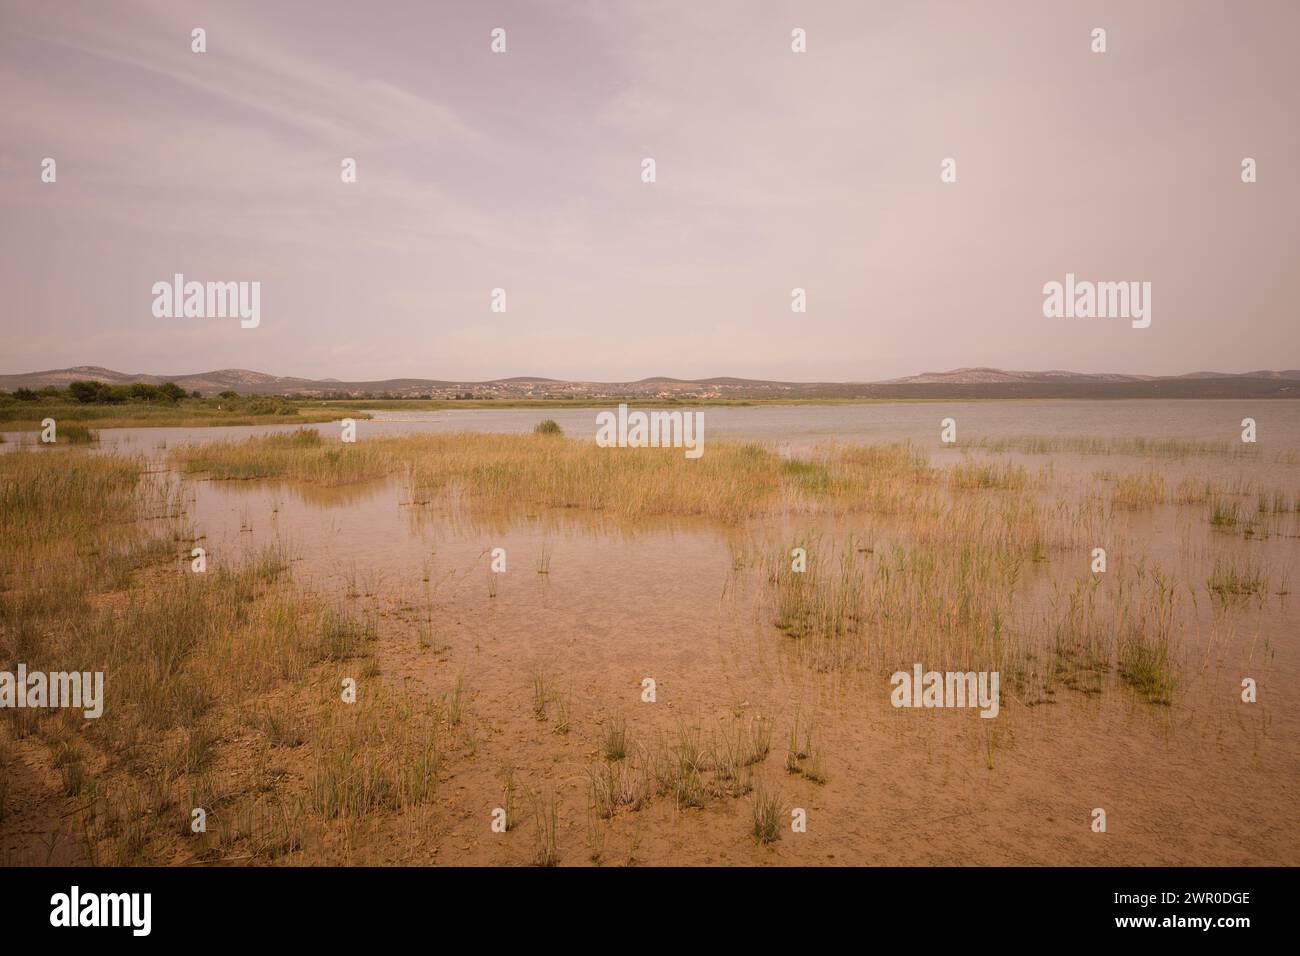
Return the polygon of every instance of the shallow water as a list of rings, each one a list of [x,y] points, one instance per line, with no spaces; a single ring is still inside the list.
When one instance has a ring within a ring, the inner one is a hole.
[[[1212,531],[1202,504],[1110,513],[1102,532],[1115,570],[1157,560],[1187,587],[1186,690],[1172,707],[1151,706],[1116,684],[1097,696],[1065,694],[1045,707],[1008,700],[999,719],[985,722],[968,713],[893,710],[883,679],[816,680],[794,665],[762,602],[757,574],[736,570],[739,553],[786,547],[796,531],[885,542],[895,531],[888,520],[867,514],[834,519],[784,518],[729,528],[698,518],[619,525],[579,512],[510,516],[480,513],[451,501],[413,507],[399,478],[333,489],[278,482],[218,482],[187,478],[189,520],[215,564],[286,546],[302,582],[339,602],[353,602],[383,620],[382,679],[390,686],[437,696],[461,677],[484,733],[477,758],[455,771],[456,811],[446,825],[444,862],[509,862],[514,856],[482,836],[480,794],[495,792],[502,765],[558,788],[568,846],[584,842],[585,776],[605,715],[624,714],[633,740],[671,732],[680,720],[723,721],[738,712],[774,720],[770,774],[788,803],[809,809],[810,833],[760,853],[745,836],[746,803],[725,800],[705,812],[679,813],[662,801],[611,827],[611,845],[648,862],[1013,863],[1299,863],[1300,773],[1300,614],[1284,594],[1217,613],[1204,586],[1209,567],[1222,555],[1247,556],[1270,569],[1272,591],[1285,590],[1300,551],[1300,521],[1284,515],[1262,541]],[[1159,470],[1172,491],[1184,475],[1300,495],[1300,402],[1080,402],[1076,401],[705,408],[706,442],[753,439],[800,451],[821,443],[912,442],[941,467],[961,461],[963,443],[1037,435],[1239,443],[1242,418],[1255,418],[1260,439],[1249,458],[1217,453],[1170,458],[1107,454],[1007,454],[1045,477],[1044,501],[1106,492],[1106,474]],[[401,412],[358,423],[358,439],[414,432],[523,432],[552,417],[572,436],[594,436],[596,409],[476,410]],[[100,449],[159,455],[180,442],[230,440],[295,426],[105,430]],[[816,721],[831,770],[824,786],[780,774],[786,731],[795,714]],[[1023,625],[1028,627],[1054,582],[1076,579],[1087,567],[1086,548],[1025,568]],[[541,671],[572,700],[574,731],[561,739],[531,717],[530,682]],[[1260,703],[1244,706],[1237,695],[1243,674],[1260,680]],[[957,419],[958,448],[939,444],[940,420]],[[639,703],[640,683],[648,675],[659,683],[656,705]],[[1109,833],[1090,832],[1090,809],[1108,808]],[[508,573],[491,575],[489,552],[506,548]]]
[[[1300,451],[1300,401],[1148,400],[1087,401],[1067,400],[980,402],[891,402],[825,405],[704,406],[696,410],[704,412],[707,440],[741,439],[805,445],[823,441],[937,443],[942,419],[952,417],[958,422],[958,442],[1029,435],[1059,437],[1085,435],[1112,438],[1174,439],[1196,441],[1239,441],[1243,417],[1257,420],[1259,445],[1275,451]],[[598,407],[548,408],[458,409],[435,411],[373,411],[374,418],[358,422],[358,436],[435,432],[526,432],[546,418],[555,419],[570,437],[595,437]],[[297,427],[281,426],[102,429],[102,442],[145,450],[184,441],[224,440]],[[8,442],[32,438],[31,432],[5,434]],[[313,425],[324,433],[337,433],[337,424]]]

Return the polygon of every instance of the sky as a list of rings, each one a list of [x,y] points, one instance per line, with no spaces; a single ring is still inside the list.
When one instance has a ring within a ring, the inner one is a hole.
[[[724,375],[802,381],[867,381],[967,366],[1153,374],[1300,368],[1296,283],[1300,254],[1300,5],[1293,2],[912,2],[729,0],[372,0],[0,2],[0,373],[85,365],[164,375],[235,367],[310,378],[478,380],[517,375],[604,381]],[[1043,286],[1070,273],[1082,280],[1151,282],[1151,326],[1137,329],[1124,318],[1045,318]],[[179,273],[188,280],[260,282],[260,321],[154,316],[152,286]],[[1256,160],[1257,182],[1242,183],[1242,158]],[[792,288],[806,289],[807,312],[792,312]],[[342,182],[343,158],[356,159],[357,182]],[[193,28],[206,30],[206,53],[191,51]],[[491,51],[493,29],[505,29],[505,53]],[[806,53],[791,51],[794,29],[806,31]],[[655,159],[655,182],[641,181],[644,158]],[[1106,52],[1093,52],[1093,29],[1105,29]],[[44,158],[55,159],[56,181],[42,182]],[[506,290],[506,312],[490,309],[496,288]],[[946,158],[956,160],[956,182],[941,179]]]

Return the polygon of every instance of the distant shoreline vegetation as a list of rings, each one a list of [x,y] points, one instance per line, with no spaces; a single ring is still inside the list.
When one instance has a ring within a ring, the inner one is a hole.
[[[1028,401],[1300,399],[1300,383],[1285,380],[1237,379],[1247,383],[1269,383],[1272,392],[1245,391],[1240,394],[1204,393],[1168,386],[1143,396],[1127,393],[1133,383],[1107,383],[1088,386],[1009,385],[1005,383],[921,384],[862,386],[873,391],[888,390],[889,394],[735,397],[614,395],[531,398],[485,397],[466,391],[449,398],[416,398],[377,394],[242,394],[231,388],[212,395],[185,389],[173,382],[111,385],[97,380],[75,380],[66,387],[17,388],[12,391],[0,390],[0,428],[13,431],[38,430],[42,419],[89,423],[101,428],[130,427],[188,427],[332,422],[344,417],[368,419],[368,411],[434,411],[456,409],[497,409],[614,408],[621,404],[642,408],[689,407],[733,407],[915,403]],[[1217,380],[1193,380],[1212,387]]]
[[[114,385],[92,380],[70,382],[67,388],[47,387],[37,390],[20,387],[11,392],[0,390],[0,426],[12,430],[39,430],[42,419],[53,418],[59,422],[93,423],[100,428],[129,427],[189,427],[211,425],[242,425],[328,422],[339,418],[343,410],[278,396],[242,396],[231,389],[209,397],[195,391],[187,392],[175,383]],[[369,418],[362,412],[353,412],[352,417]]]

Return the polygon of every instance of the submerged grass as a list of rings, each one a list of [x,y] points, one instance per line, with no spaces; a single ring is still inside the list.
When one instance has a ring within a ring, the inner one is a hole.
[[[1191,620],[1172,578],[1156,566],[1111,569],[1103,592],[1098,577],[1090,574],[1054,591],[1045,608],[1026,593],[1021,574],[1034,553],[1030,535],[1005,538],[990,525],[963,526],[949,514],[949,538],[930,541],[908,531],[912,543],[862,548],[856,540],[807,539],[807,569],[800,571],[785,553],[770,560],[764,573],[773,624],[789,638],[789,653],[814,673],[891,672],[910,669],[914,662],[942,661],[944,670],[999,671],[1004,691],[1029,704],[1050,700],[1059,684],[1086,693],[1101,693],[1114,673],[1153,702],[1168,703],[1178,686],[1180,634]],[[809,740],[800,744],[795,727],[787,753],[787,771],[809,774],[803,754],[813,751]],[[1261,585],[1236,581],[1222,586],[1238,590]]]
[[[1116,507],[1128,510],[1139,510],[1146,509],[1165,502],[1167,498],[1166,478],[1157,471],[1119,476],[1115,479],[1112,500]]]
[[[1261,563],[1253,559],[1236,560],[1222,557],[1217,559],[1207,582],[1210,592],[1225,602],[1232,602],[1266,594],[1268,587],[1268,574]]]

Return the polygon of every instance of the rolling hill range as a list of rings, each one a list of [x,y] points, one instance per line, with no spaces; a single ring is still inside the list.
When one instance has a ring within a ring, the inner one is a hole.
[[[190,374],[164,375],[121,372],[95,365],[0,376],[0,389],[63,387],[76,380],[93,380],[115,385],[172,381],[186,390],[210,395],[231,389],[243,395],[280,395],[316,398],[551,399],[734,399],[738,400],[1036,398],[1300,398],[1300,369],[1230,373],[1207,371],[1175,376],[1157,376],[1059,371],[1013,371],[990,368],[968,368],[922,374],[880,382],[790,382],[721,377],[698,379],[655,377],[629,382],[569,381],[537,377],[514,377],[475,382],[409,378],[374,381],[348,381],[277,376],[243,369],[226,369]]]

